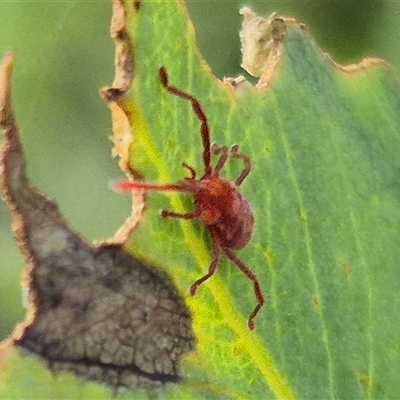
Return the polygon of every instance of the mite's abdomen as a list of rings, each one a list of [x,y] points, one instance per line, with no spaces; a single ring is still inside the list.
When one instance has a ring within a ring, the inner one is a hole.
[[[241,249],[248,243],[252,235],[254,220],[253,214],[248,201],[239,191],[237,186],[232,182],[218,178],[219,179],[206,179],[201,182],[201,189],[196,198],[197,207],[201,212],[199,219],[206,225],[216,232],[216,234],[222,247],[233,249]]]

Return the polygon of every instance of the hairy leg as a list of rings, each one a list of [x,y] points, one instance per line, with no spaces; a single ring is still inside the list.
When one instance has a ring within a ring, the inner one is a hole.
[[[195,219],[199,217],[200,213],[199,211],[192,212],[188,213],[179,213],[163,210],[161,210],[160,214],[161,218],[165,218],[169,217],[174,218],[187,219],[185,220]]]
[[[262,294],[260,286],[257,278],[253,272],[236,256],[232,250],[224,248],[224,251],[228,258],[239,267],[239,268],[246,276],[248,278],[253,281],[255,295],[257,299],[258,303],[254,310],[250,315],[248,321],[248,325],[250,330],[254,330],[254,319],[260,310],[263,305],[265,301],[263,294]]]
[[[144,182],[140,181],[136,181],[132,182],[125,180],[118,180],[110,183],[110,187],[114,190],[118,192],[127,192],[135,190],[152,191],[179,191],[190,192],[186,186],[179,184],[151,184]]]
[[[211,236],[212,240],[213,250],[214,257],[211,263],[209,268],[208,273],[201,278],[194,282],[194,283],[190,288],[190,295],[194,296],[197,290],[198,286],[199,286],[212,276],[215,272],[219,261],[221,248],[219,242],[211,230]]]
[[[243,161],[244,165],[244,168],[239,177],[236,179],[235,183],[238,187],[244,181],[249,174],[251,169],[251,164],[250,157],[246,156],[239,152],[239,145],[235,145],[231,147],[229,155],[233,158],[239,159]]]
[[[173,86],[169,85],[168,75],[165,67],[161,67],[159,70],[159,74],[160,82],[168,92],[176,96],[190,101],[192,105],[192,108],[201,123],[201,134],[203,145],[203,159],[205,171],[205,175],[203,176],[209,177],[211,174],[211,165],[210,136],[210,132],[207,118],[198,100],[191,95]]]
[[[225,146],[218,146],[218,145],[214,143],[211,148],[212,153],[215,155],[220,155],[220,157],[216,165],[213,170],[213,175],[218,176],[219,174],[226,162],[228,157],[228,148]]]
[[[195,169],[189,165],[185,163],[180,164],[185,168],[189,170],[191,175],[189,178],[185,178],[185,179],[189,179],[193,180],[196,179],[197,174],[196,173]]]

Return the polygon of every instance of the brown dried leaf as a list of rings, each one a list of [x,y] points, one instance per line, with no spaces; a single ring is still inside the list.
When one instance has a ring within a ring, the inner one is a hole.
[[[128,255],[116,244],[91,245],[71,229],[62,217],[55,203],[31,185],[26,176],[24,155],[10,100],[10,79],[14,56],[9,54],[5,57],[0,76],[1,81],[0,98],[0,125],[5,130],[0,155],[0,184],[6,202],[11,210],[15,237],[26,262],[25,269],[25,283],[28,288],[28,317],[15,331],[8,343],[40,356],[54,372],[71,371],[83,378],[105,382],[115,387],[121,386],[134,387],[138,385],[150,386],[179,381],[178,364],[183,354],[193,349],[194,343],[189,312],[171,280],[166,274],[144,264]]]

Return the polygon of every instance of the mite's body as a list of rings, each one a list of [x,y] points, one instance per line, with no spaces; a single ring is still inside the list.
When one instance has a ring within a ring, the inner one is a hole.
[[[142,190],[149,191],[179,191],[192,193],[194,200],[194,210],[184,214],[164,210],[160,213],[163,218],[170,217],[190,220],[197,219],[208,228],[211,236],[214,257],[209,267],[208,273],[194,283],[190,289],[190,294],[194,295],[198,287],[213,275],[219,262],[221,249],[231,261],[235,263],[246,276],[253,282],[254,290],[258,303],[248,319],[248,325],[250,329],[254,329],[254,319],[264,303],[264,299],[257,279],[253,272],[238,258],[233,251],[240,249],[247,245],[251,238],[254,224],[254,218],[249,202],[239,191],[239,187],[250,172],[251,168],[250,158],[240,153],[237,145],[232,146],[229,150],[226,146],[211,145],[207,119],[198,101],[192,96],[168,84],[168,78],[165,68],[160,68],[159,73],[160,81],[164,88],[171,94],[190,101],[193,109],[201,123],[201,133],[204,150],[203,151],[204,174],[198,179],[194,168],[184,163],[182,165],[190,171],[191,176],[182,181],[172,184],[159,185],[142,182],[131,182],[123,181],[114,183],[114,187],[120,191]],[[229,157],[241,160],[244,164],[244,168],[239,177],[233,182],[220,178],[219,174]],[[220,156],[215,166],[211,167],[211,155]]]
[[[235,184],[227,180],[213,177],[209,179],[204,179],[198,182],[198,188],[194,193],[196,210],[200,213],[198,219],[205,225],[215,232],[220,244],[222,248],[239,249],[243,248],[250,240],[252,234],[254,222],[253,214],[248,201],[240,192]]]

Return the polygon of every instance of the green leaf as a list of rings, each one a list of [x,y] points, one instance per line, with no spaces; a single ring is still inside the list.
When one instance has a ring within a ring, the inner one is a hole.
[[[66,399],[70,398],[95,399],[106,399],[110,398],[111,391],[104,389],[93,383],[81,381],[77,381],[75,376],[70,373],[66,373],[58,374],[55,379],[51,372],[47,369],[43,363],[34,357],[21,356],[21,354],[12,348],[3,347],[0,353],[1,359],[0,372],[1,376],[0,391],[0,398],[9,399],[48,399],[57,398]]]
[[[197,347],[181,366],[182,382],[149,392],[141,390],[118,392],[118,398],[146,397],[165,398],[395,398],[399,392],[398,293],[400,282],[397,270],[398,249],[399,197],[397,149],[399,125],[399,90],[390,70],[382,62],[370,60],[348,70],[335,65],[318,49],[307,31],[292,22],[287,25],[285,44],[276,42],[277,66],[265,72],[261,82],[270,84],[266,90],[245,89],[238,93],[215,79],[196,50],[193,30],[181,1],[141,1],[121,3],[127,16],[127,31],[120,37],[132,39],[134,75],[132,87],[119,103],[129,120],[134,137],[130,150],[130,167],[142,174],[146,181],[154,183],[176,182],[188,175],[180,164],[184,161],[203,173],[199,122],[188,103],[167,93],[159,83],[158,71],[161,66],[167,67],[171,84],[196,96],[204,107],[211,129],[212,140],[221,145],[239,144],[243,152],[252,158],[252,172],[241,188],[251,204],[255,217],[255,227],[251,243],[236,254],[256,273],[267,301],[255,321],[255,331],[248,331],[247,320],[256,303],[251,282],[231,263],[223,257],[215,275],[201,286],[194,298],[188,295],[189,286],[206,272],[212,257],[208,232],[200,223],[159,218],[159,208],[182,212],[193,210],[193,200],[189,195],[148,193],[144,215],[125,246],[128,251],[169,272],[192,310]],[[0,368],[0,398],[105,398],[111,393],[95,384],[78,381],[70,374],[59,374],[54,379],[41,363],[15,354],[4,346]],[[233,159],[224,169],[224,177],[234,180],[240,171],[240,164]]]
[[[126,2],[129,34],[133,39],[134,57],[134,80],[130,90],[120,103],[132,124],[133,140],[130,150],[130,167],[140,172],[147,182],[160,184],[181,181],[187,174],[180,162],[185,162],[203,174],[200,125],[188,102],[168,94],[159,83],[158,70],[163,65],[168,71],[170,84],[195,96],[206,112],[213,141],[221,145],[239,144],[242,152],[252,158],[252,172],[240,188],[250,201],[255,217],[255,227],[251,243],[237,254],[257,275],[267,302],[255,320],[256,330],[248,331],[246,319],[256,304],[252,284],[231,262],[223,258],[215,275],[201,286],[193,298],[187,291],[194,281],[205,274],[212,259],[211,245],[206,228],[195,222],[159,218],[159,209],[187,212],[193,210],[193,198],[179,193],[147,193],[145,214],[126,247],[131,253],[168,271],[184,295],[193,313],[194,329],[198,340],[197,349],[182,366],[184,385],[176,390],[191,397],[264,398],[324,398],[395,397],[399,390],[399,297],[400,284],[398,235],[400,218],[398,173],[400,161],[396,154],[399,143],[400,92],[389,68],[380,60],[365,60],[361,65],[346,69],[334,64],[317,47],[307,31],[294,23],[288,24],[283,52],[275,69],[267,71],[262,79],[271,78],[267,90],[246,90],[237,94],[216,80],[196,50],[193,30],[182,2],[142,0],[139,12]],[[234,180],[240,170],[240,163],[232,161],[224,169],[224,177]]]

